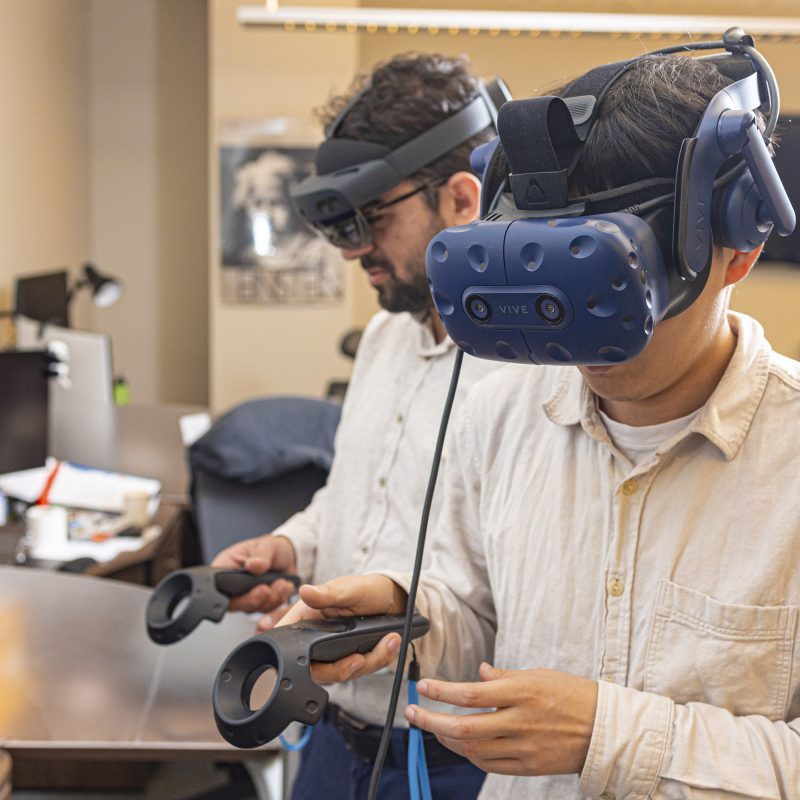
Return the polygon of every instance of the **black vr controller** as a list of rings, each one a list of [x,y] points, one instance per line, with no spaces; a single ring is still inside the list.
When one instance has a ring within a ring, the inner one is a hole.
[[[230,598],[244,594],[257,585],[264,584],[269,585],[280,579],[291,581],[298,588],[300,584],[299,576],[276,572],[269,572],[257,575],[241,570],[202,566],[171,572],[157,585],[149,599],[146,611],[147,631],[151,640],[162,645],[175,643],[193,631],[203,619],[220,622],[228,607]],[[177,609],[183,601],[187,601],[183,608]]]
[[[308,620],[272,630],[249,639],[233,650],[223,663],[216,678],[213,691],[213,704],[216,723],[221,735],[230,743],[239,748],[256,748],[275,738],[293,721],[314,725],[319,719],[328,700],[328,693],[312,680],[310,671],[311,661],[332,662],[355,653],[368,653],[387,633],[403,631],[404,616],[347,617],[319,620]],[[269,670],[275,670],[275,680],[268,700],[258,709],[251,709],[251,697],[257,681]],[[411,637],[416,638],[425,634],[430,628],[427,618],[417,614],[413,617]]]

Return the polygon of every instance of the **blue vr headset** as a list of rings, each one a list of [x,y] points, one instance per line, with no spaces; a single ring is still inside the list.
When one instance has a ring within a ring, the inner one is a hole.
[[[599,67],[568,86],[561,97],[551,96],[508,102],[498,111],[498,138],[473,152],[473,167],[484,173],[480,222],[444,230],[428,244],[426,263],[433,300],[449,335],[469,354],[483,358],[524,363],[606,365],[630,360],[646,347],[657,323],[690,307],[705,286],[712,257],[712,229],[715,243],[748,253],[766,241],[773,227],[783,236],[794,230],[795,214],[766,147],[777,122],[780,98],[773,72],[748,35],[733,28],[720,40],[667,48],[633,60]],[[734,82],[713,96],[692,137],[683,141],[674,178],[653,178],[583,197],[569,198],[567,186],[606,90],[640,58],[692,50],[724,49],[726,53],[705,57]],[[671,258],[664,257],[650,222],[674,202]],[[756,109],[769,116],[763,136],[757,125]]]

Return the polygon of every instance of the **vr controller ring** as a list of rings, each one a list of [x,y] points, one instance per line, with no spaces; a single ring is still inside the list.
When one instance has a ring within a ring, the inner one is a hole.
[[[299,587],[300,580],[297,576],[271,572],[255,575],[243,570],[219,568],[204,566],[175,571],[166,576],[155,588],[149,599],[146,610],[146,622],[148,635],[152,641],[163,645],[175,643],[193,631],[203,619],[219,623],[229,606],[229,599],[245,593],[258,584],[269,584],[279,579],[289,580]],[[184,600],[189,600],[176,616],[175,612]]]
[[[228,607],[228,599],[216,587],[213,573],[207,570],[180,570],[170,574],[157,585],[149,600],[146,611],[147,632],[151,640],[159,644],[171,644],[180,640],[194,630],[204,618],[219,622]],[[177,616],[173,616],[176,609],[188,597],[189,601]]]
[[[241,748],[257,747],[278,737],[293,720],[311,726],[318,721],[328,700],[328,693],[312,680],[311,660],[331,662],[357,652],[366,653],[373,649],[387,633],[403,631],[403,616],[372,617],[309,620],[278,628],[253,637],[236,647],[223,662],[216,677],[213,690],[213,704],[215,720],[220,734],[230,743]],[[258,681],[268,669],[275,669],[276,679],[270,695],[258,709],[251,708],[252,695]],[[412,626],[412,638],[423,635],[429,628],[428,620],[415,614]]]

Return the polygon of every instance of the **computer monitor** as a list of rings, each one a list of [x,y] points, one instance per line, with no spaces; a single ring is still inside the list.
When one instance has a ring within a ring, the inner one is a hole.
[[[26,352],[12,351],[0,352],[0,473],[9,472],[43,466],[47,455],[48,443],[48,372],[49,358],[46,351],[35,350]]]
[[[45,347],[62,362],[60,369],[62,374],[51,382],[49,409],[49,454],[57,458],[94,466],[108,466],[113,459],[115,443],[115,414],[112,395],[113,389],[111,344],[109,335],[75,330],[42,323],[18,316],[15,323],[17,349],[39,349]]]
[[[69,327],[68,308],[69,295],[68,286],[68,274],[66,269],[49,273],[39,274],[18,278],[16,282],[16,302],[15,309],[16,313],[37,321],[50,323],[64,327]]]

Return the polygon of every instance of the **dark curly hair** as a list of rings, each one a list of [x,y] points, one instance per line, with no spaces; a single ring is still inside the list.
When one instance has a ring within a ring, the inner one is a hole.
[[[405,53],[377,65],[372,72],[357,76],[346,93],[332,97],[325,106],[316,110],[317,119],[327,128],[354,99],[358,98],[342,121],[334,136],[379,143],[394,149],[433,127],[465,106],[478,95],[478,80],[471,74],[469,60],[464,56],[453,58],[435,54]],[[469,162],[470,153],[477,146],[492,138],[494,131],[491,126],[416,172],[410,178],[421,183],[444,179],[459,171],[472,171]],[[438,208],[438,196],[430,187],[423,193],[432,210]]]

